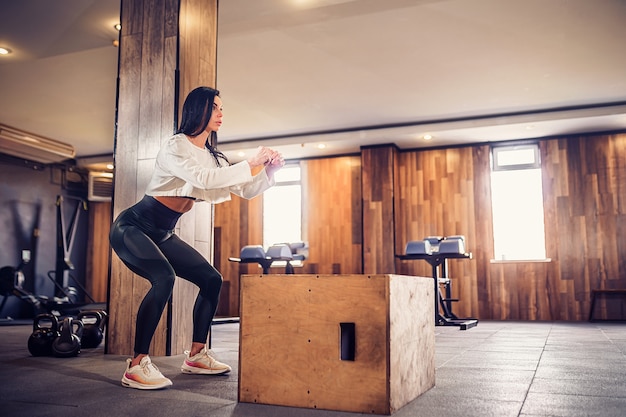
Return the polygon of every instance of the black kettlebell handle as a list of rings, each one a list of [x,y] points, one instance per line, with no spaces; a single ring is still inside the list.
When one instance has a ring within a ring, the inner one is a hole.
[[[76,320],[72,319],[71,321],[70,319],[70,329],[73,335],[77,337],[80,343],[80,338],[82,337],[84,329],[84,325],[82,321],[80,320]]]
[[[55,356],[62,357],[70,357],[78,355],[81,347],[80,340],[80,336],[82,336],[83,328],[83,323],[79,320],[75,320],[71,317],[65,317],[61,325],[60,336],[56,338],[52,345],[52,349]]]
[[[81,320],[75,319],[71,317],[65,317],[63,321],[61,322],[60,327],[61,338],[65,340],[69,340],[73,337],[77,337],[80,338],[84,329],[84,325]]]
[[[102,310],[93,310],[89,311],[84,311],[79,313],[77,317],[84,324],[84,329],[81,338],[81,347],[86,348],[94,348],[100,345],[104,337],[103,335],[103,331],[105,319],[103,319],[104,315]]]
[[[43,313],[36,316],[33,322],[33,331],[50,329],[50,331],[56,332],[59,328],[59,323],[57,317],[52,314],[47,313]],[[51,324],[49,328],[47,327],[42,327],[40,323],[45,320],[49,320]]]
[[[30,353],[34,356],[48,356],[53,354],[53,350],[52,346],[54,342],[60,335],[58,331],[58,320],[56,316],[48,313],[42,313],[35,317],[33,321],[33,331],[28,339],[27,346]],[[42,322],[49,322],[50,326],[42,325]]]
[[[106,310],[101,310],[97,312],[101,315],[100,330],[104,331],[104,329],[108,321],[108,312],[107,314]]]
[[[102,319],[102,315],[100,311],[94,311],[85,311],[81,312],[77,315],[77,319],[81,321],[85,327],[91,326],[95,326],[99,328],[101,325]],[[94,323],[90,323],[92,319],[95,319]]]

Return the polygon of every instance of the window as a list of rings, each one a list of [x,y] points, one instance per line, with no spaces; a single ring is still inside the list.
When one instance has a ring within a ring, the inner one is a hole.
[[[301,191],[301,169],[299,164],[288,164],[274,174],[276,185],[263,193],[263,246],[267,248],[272,245],[278,243],[288,243],[297,242],[302,240],[301,225],[301,204],[302,200]]]
[[[492,164],[491,181],[495,260],[545,260],[545,246],[542,183],[538,144],[526,144],[524,145],[492,147]]]

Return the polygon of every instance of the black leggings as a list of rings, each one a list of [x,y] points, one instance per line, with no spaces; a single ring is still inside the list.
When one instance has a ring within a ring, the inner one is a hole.
[[[159,321],[166,304],[171,295],[176,275],[199,286],[199,293],[195,301],[193,312],[193,342],[206,343],[210,326],[216,311],[222,283],[222,276],[199,252],[176,236],[172,231],[181,213],[171,210],[152,197],[146,196],[140,202],[121,213],[112,225],[110,236],[110,242],[113,249],[128,268],[135,273],[149,280],[152,286],[145,296],[137,312],[136,329],[134,349],[135,354],[148,354],[150,344]]]

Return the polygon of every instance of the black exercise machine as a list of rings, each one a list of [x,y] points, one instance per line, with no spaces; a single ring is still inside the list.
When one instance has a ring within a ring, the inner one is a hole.
[[[69,279],[80,288],[83,293],[91,302],[95,302],[82,285],[68,272],[74,270],[74,266],[70,258],[74,243],[78,221],[79,221],[81,211],[87,211],[87,202],[81,198],[67,197],[63,197],[59,195],[56,201],[57,225],[56,232],[57,236],[56,243],[56,256],[55,269],[47,272],[49,279],[54,283],[56,290],[56,297],[61,298],[65,297],[68,302],[76,301],[77,292],[70,284]],[[68,225],[66,223],[63,207],[65,198],[74,200],[73,214]]]
[[[428,237],[421,241],[411,241],[407,243],[404,255],[395,255],[401,260],[424,260],[431,265],[435,294],[434,300],[435,312],[435,325],[440,326],[458,326],[462,331],[474,327],[478,324],[478,319],[472,318],[460,318],[452,312],[452,303],[459,300],[452,298],[451,281],[448,276],[447,259],[472,259],[472,254],[465,251],[465,241],[464,236],[450,236],[448,237]],[[445,292],[445,298],[442,292],[442,285]]]
[[[9,298],[9,297],[14,296],[25,302],[30,304],[34,307],[36,315],[44,313],[52,314],[58,317],[78,314],[82,311],[91,310],[105,310],[106,303],[96,303],[81,285],[81,288],[85,292],[85,296],[91,300],[91,303],[77,303],[67,296],[61,298],[35,294],[25,289],[24,286],[25,279],[23,271],[24,266],[30,261],[30,251],[24,250],[22,253],[22,260],[17,267],[7,266],[0,268],[0,296],[4,296],[1,304],[0,302],[0,314]],[[73,297],[75,290],[71,287],[67,288],[61,288],[65,294]],[[4,321],[11,320],[11,319],[5,317]],[[52,279],[50,275],[47,276]]]
[[[75,200],[72,217],[66,231],[66,223],[63,211],[64,197],[59,195],[56,200],[57,212],[57,228],[56,261],[54,270],[48,271],[47,276],[53,283],[55,287],[55,293],[53,297],[34,294],[26,290],[23,285],[25,280],[22,270],[30,260],[31,250],[23,250],[21,263],[16,267],[6,266],[0,269],[0,295],[4,296],[0,308],[1,313],[10,295],[14,296],[34,306],[37,314],[44,312],[58,316],[75,315],[87,310],[97,310],[104,311],[107,303],[96,303],[84,286],[68,272],[75,269],[70,259],[71,251],[73,247],[79,217],[82,210],[87,210],[87,203],[83,199],[71,197],[66,198]],[[80,295],[74,284],[82,291],[84,296],[90,303],[79,303]],[[69,285],[71,280],[73,285]]]
[[[239,258],[233,257],[229,257],[229,261],[241,263],[258,263],[261,267],[264,274],[269,274],[272,264],[285,262],[285,274],[294,274],[294,267],[293,262],[302,262],[306,259],[308,247],[305,242],[295,242],[293,243],[280,243],[270,246],[266,252],[262,245],[249,245],[242,247]]]
[[[30,250],[22,250],[22,259],[17,267],[7,266],[0,268],[0,296],[4,296],[2,302],[0,305],[0,313],[3,311],[4,307],[10,296],[15,296],[33,305],[38,311],[42,309],[42,301],[40,297],[34,295],[23,288],[25,277],[23,271],[24,266],[30,262]]]

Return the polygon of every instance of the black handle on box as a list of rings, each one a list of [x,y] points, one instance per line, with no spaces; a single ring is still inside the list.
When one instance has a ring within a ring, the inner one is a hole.
[[[351,322],[344,322],[340,324],[340,356],[341,360],[354,361],[355,359],[356,346],[355,333],[355,323]]]

